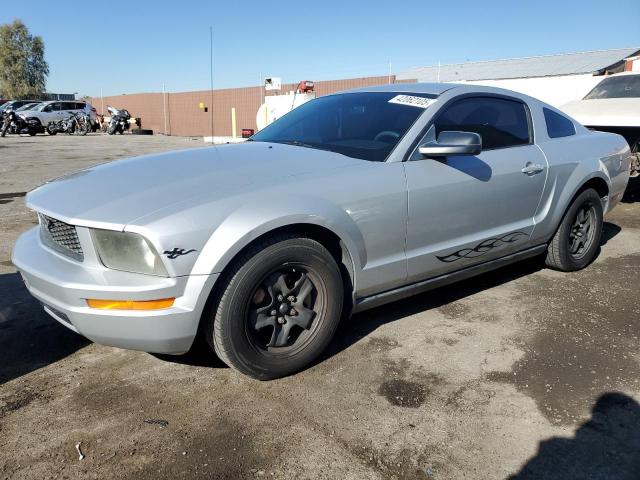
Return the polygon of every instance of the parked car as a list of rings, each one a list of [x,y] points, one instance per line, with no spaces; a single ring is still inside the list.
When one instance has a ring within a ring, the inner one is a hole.
[[[590,129],[620,134],[627,140],[633,154],[631,172],[632,177],[640,176],[640,72],[626,72],[605,77],[602,81],[581,100],[570,102],[561,107],[562,110]]]
[[[29,117],[37,119],[46,130],[49,125],[68,118],[73,113],[78,113],[83,112],[90,116],[92,125],[96,125],[96,109],[91,106],[88,102],[80,101],[57,101],[51,101],[43,102],[35,108],[29,111]],[[25,116],[24,111],[21,116]]]
[[[33,136],[39,133],[45,133],[37,121],[30,118],[24,118],[18,115],[19,114],[10,107],[2,111],[2,125],[0,129],[0,136],[5,137],[7,133],[16,134],[26,134]]]
[[[19,108],[25,105],[32,103],[38,103],[41,101],[37,100],[13,100],[5,102],[1,105],[0,106],[0,112],[1,112],[7,109],[12,108],[15,112]]]
[[[550,268],[571,272],[588,266],[600,248],[603,216],[620,201],[629,178],[630,150],[624,138],[615,134],[591,132],[553,107],[527,96],[498,88],[438,83],[385,85],[324,96],[301,105],[249,139],[246,143],[151,155],[100,165],[53,181],[27,194],[26,204],[38,214],[41,224],[20,236],[11,256],[31,293],[42,302],[46,311],[62,324],[98,343],[138,350],[176,354],[188,351],[199,334],[225,363],[254,378],[269,379],[297,372],[318,358],[333,337],[341,317],[463,279],[526,258],[543,255]]]
[[[4,115],[5,111],[10,111],[15,112],[20,108],[25,105],[36,102],[37,104],[38,100],[13,100],[11,101],[6,101],[0,105],[0,131],[4,130],[4,119],[7,117]]]

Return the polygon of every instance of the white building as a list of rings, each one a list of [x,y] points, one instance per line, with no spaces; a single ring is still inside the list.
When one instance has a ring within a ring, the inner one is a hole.
[[[573,100],[581,99],[601,80],[603,75],[624,71],[628,60],[630,61],[640,53],[640,48],[630,48],[508,59],[488,61],[470,62],[455,64],[414,68],[400,73],[396,76],[396,80],[416,80],[420,82],[450,82],[475,84],[505,88],[520,92],[537,98],[557,107]],[[636,66],[637,61],[631,64]]]

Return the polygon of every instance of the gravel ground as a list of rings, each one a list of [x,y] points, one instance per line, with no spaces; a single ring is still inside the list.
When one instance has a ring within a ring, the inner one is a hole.
[[[53,177],[120,157],[203,145],[201,141],[183,138],[91,135],[79,138],[62,136],[8,137],[0,140],[0,287],[4,293],[0,299],[0,479],[93,478],[170,479],[178,478],[385,479],[515,478],[520,479],[637,479],[640,471],[640,303],[640,186],[632,185],[625,201],[606,218],[604,243],[596,261],[580,273],[564,274],[544,269],[537,260],[513,266],[427,294],[360,314],[343,326],[323,361],[296,376],[271,382],[256,382],[226,367],[210,355],[197,349],[183,357],[158,356],[95,345],[54,322],[27,293],[10,261],[10,250],[18,235],[35,223],[35,216],[24,207],[23,193]],[[78,460],[77,443],[86,458]]]

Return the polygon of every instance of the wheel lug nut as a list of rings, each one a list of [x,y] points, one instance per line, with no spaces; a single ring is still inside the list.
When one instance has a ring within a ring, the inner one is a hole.
[[[292,295],[290,295],[287,299],[288,301],[293,303],[294,302],[296,301],[296,297]]]
[[[282,324],[286,323],[286,321],[283,317],[279,317],[277,320],[278,324]]]
[[[277,300],[280,301],[282,301],[284,299],[283,295],[279,294],[277,296]]]
[[[271,310],[270,315],[272,316],[276,316],[277,312],[276,310]]]
[[[297,311],[295,309],[291,309],[289,313],[289,314],[293,316],[297,315]]]

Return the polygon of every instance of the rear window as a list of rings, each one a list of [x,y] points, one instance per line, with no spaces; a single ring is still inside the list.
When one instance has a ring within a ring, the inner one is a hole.
[[[545,118],[548,136],[551,138],[559,138],[574,135],[576,132],[573,122],[564,116],[553,111],[547,108],[543,108],[543,112]]]

